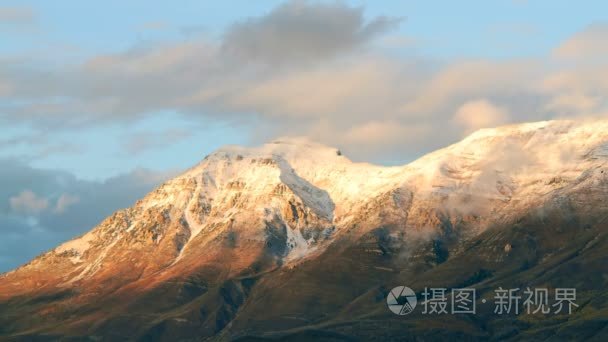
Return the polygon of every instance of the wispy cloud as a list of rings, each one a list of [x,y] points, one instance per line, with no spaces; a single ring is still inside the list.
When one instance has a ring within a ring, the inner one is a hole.
[[[35,12],[31,8],[27,7],[0,7],[0,24],[19,24],[30,23],[35,20]]]
[[[158,132],[140,132],[133,134],[126,139],[125,148],[129,154],[137,154],[152,149],[162,147],[173,144],[189,137],[192,136],[192,132],[184,129],[170,129]]]
[[[606,42],[606,37],[608,37],[608,23],[604,22],[593,24],[569,38],[556,48],[554,52],[555,56],[566,59],[585,59],[589,62],[589,59],[601,61],[605,61],[605,57],[608,53],[608,45]]]

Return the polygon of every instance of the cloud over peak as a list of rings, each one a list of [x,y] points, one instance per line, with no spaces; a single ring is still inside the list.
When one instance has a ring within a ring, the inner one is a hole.
[[[503,124],[509,120],[509,115],[505,109],[497,106],[486,100],[477,100],[469,101],[462,105],[457,111],[454,117],[454,120],[465,128],[467,134],[482,128],[491,128]]]

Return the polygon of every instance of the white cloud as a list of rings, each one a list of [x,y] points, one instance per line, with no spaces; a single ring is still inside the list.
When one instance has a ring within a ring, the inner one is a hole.
[[[554,51],[554,55],[559,58],[570,59],[589,59],[603,61],[605,60],[605,56],[608,55],[608,45],[607,41],[608,33],[608,23],[596,23],[589,26],[585,29],[575,34],[557,47]]]
[[[580,115],[591,113],[595,111],[599,106],[602,100],[597,96],[592,96],[581,93],[572,92],[574,93],[566,93],[555,95],[546,106],[547,110],[562,113]]]
[[[28,214],[38,214],[44,210],[48,207],[49,203],[48,199],[38,196],[30,190],[24,190],[17,195],[9,198],[10,207],[13,211],[17,213]]]
[[[62,194],[57,200],[54,210],[55,213],[59,214],[63,213],[71,206],[79,202],[80,202],[80,198],[77,196],[72,195],[68,194]]]
[[[464,127],[467,133],[483,128],[491,128],[506,123],[509,119],[509,115],[506,110],[491,103],[491,102],[481,99],[483,100],[478,100],[468,101],[458,108],[453,118],[456,123]]]
[[[300,70],[275,76],[266,80],[262,80],[244,88],[232,97],[227,99],[226,105],[241,110],[253,109],[260,113],[264,113],[273,117],[290,118],[338,116],[344,117],[367,116],[372,111],[379,111],[397,95],[391,75],[395,70],[384,65],[379,60],[367,59],[316,68]]]

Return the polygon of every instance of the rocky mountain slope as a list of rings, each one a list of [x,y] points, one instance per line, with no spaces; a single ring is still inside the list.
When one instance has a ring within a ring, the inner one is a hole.
[[[111,340],[134,339],[170,340],[303,339],[349,340],[434,339],[465,337],[472,339],[543,339],[585,335],[600,340],[608,335],[608,236],[608,121],[579,122],[551,121],[480,130],[458,143],[425,156],[405,166],[385,167],[352,162],[338,150],[300,139],[282,139],[257,148],[225,147],[213,153],[188,171],[162,185],[130,208],[116,212],[89,232],[46,253],[17,269],[0,276],[0,336],[16,340],[70,338]],[[475,316],[394,316],[383,301],[390,288],[404,284],[413,288],[475,286],[482,297],[491,296],[493,287],[577,287],[581,300],[579,310],[569,317],[524,315],[504,317],[492,316],[491,307]]]

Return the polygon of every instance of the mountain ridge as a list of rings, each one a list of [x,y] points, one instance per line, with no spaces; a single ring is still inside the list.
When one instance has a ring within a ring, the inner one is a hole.
[[[361,198],[375,197],[399,188],[412,189],[425,195],[444,192],[457,192],[466,188],[462,194],[451,200],[450,205],[457,206],[462,197],[486,195],[486,200],[508,201],[516,187],[511,176],[502,177],[505,173],[517,171],[526,165],[512,166],[511,161],[530,163],[531,154],[525,151],[518,143],[525,147],[534,144],[534,138],[544,143],[548,136],[559,134],[564,135],[560,141],[570,140],[566,150],[575,151],[582,155],[603,156],[608,153],[608,143],[599,143],[582,152],[580,147],[574,148],[569,135],[581,136],[586,134],[590,145],[594,144],[598,132],[607,132],[608,121],[597,121],[590,124],[578,124],[572,121],[546,121],[479,130],[457,143],[431,153],[403,166],[384,167],[367,163],[353,163],[337,149],[301,138],[281,138],[259,147],[225,146],[207,156],[203,161],[171,180],[167,181],[134,205],[145,210],[154,207],[162,207],[167,204],[183,210],[189,236],[181,252],[202,228],[201,216],[198,221],[190,214],[196,210],[211,211],[211,204],[205,201],[193,203],[193,197],[211,198],[217,194],[219,188],[243,190],[254,197],[265,196],[283,186],[302,202],[303,207],[328,223],[339,223],[359,206],[363,205]],[[54,249],[59,253],[72,251],[77,254],[72,260],[78,260],[85,250],[91,235],[86,233],[82,238],[69,241]],[[558,170],[562,175],[537,187],[550,192],[552,185],[559,185],[567,181],[562,177],[580,172],[580,168]],[[509,143],[516,148],[507,151],[506,160],[487,161],[494,150],[505,151],[505,139],[513,139]],[[481,162],[491,164],[493,175],[484,174],[483,169],[488,165],[477,165]],[[554,168],[560,161],[550,160],[549,167]],[[223,201],[239,201],[224,194]],[[223,214],[233,218],[230,209]],[[550,158],[556,158],[552,153],[545,153]],[[125,232],[130,232],[134,226],[129,226]],[[551,131],[547,134],[538,134],[545,130]],[[547,170],[538,168],[537,173]],[[511,168],[506,171],[499,168]],[[590,147],[584,144],[582,148]]]
[[[101,319],[108,326],[121,327],[124,323],[118,317],[134,307],[149,312],[159,312],[155,319],[163,326],[183,324],[205,336],[221,336],[231,331],[230,325],[246,324],[238,319],[262,297],[253,296],[252,291],[276,297],[281,277],[297,278],[298,270],[312,276],[301,280],[314,294],[320,286],[314,279],[328,277],[325,267],[339,262],[350,274],[337,276],[360,280],[360,291],[349,295],[358,297],[378,285],[374,277],[382,281],[418,270],[429,272],[467,257],[465,251],[477,240],[493,233],[494,253],[479,252],[477,264],[515,263],[503,247],[511,243],[502,236],[514,234],[511,229],[528,220],[542,226],[544,221],[557,220],[556,226],[565,224],[555,214],[556,207],[585,226],[601,227],[604,207],[601,203],[608,195],[608,175],[605,171],[608,154],[608,120],[592,122],[550,121],[479,130],[458,143],[426,155],[404,166],[385,167],[349,161],[339,150],[299,139],[283,139],[255,148],[223,147],[184,173],[168,181],[130,207],[116,212],[82,237],[66,242],[16,270],[0,275],[0,303],[25,302],[6,324],[17,332],[24,328],[23,309],[47,324],[37,328],[40,333],[81,336],[105,331],[99,326],[86,323]],[[532,251],[533,239],[524,237],[521,257],[540,258]],[[144,299],[153,294],[168,293],[174,301],[152,304]],[[149,323],[137,321],[138,334],[159,333]],[[72,322],[64,330],[51,324],[56,319]],[[105,309],[97,306],[95,298],[104,298]],[[75,321],[70,320],[80,309],[85,315]],[[52,319],[43,312],[64,314]],[[27,298],[34,298],[43,304],[30,303]],[[602,242],[603,229],[596,236]],[[334,286],[347,283],[337,279]],[[326,300],[320,293],[315,300]],[[551,258],[553,251],[543,257]]]

